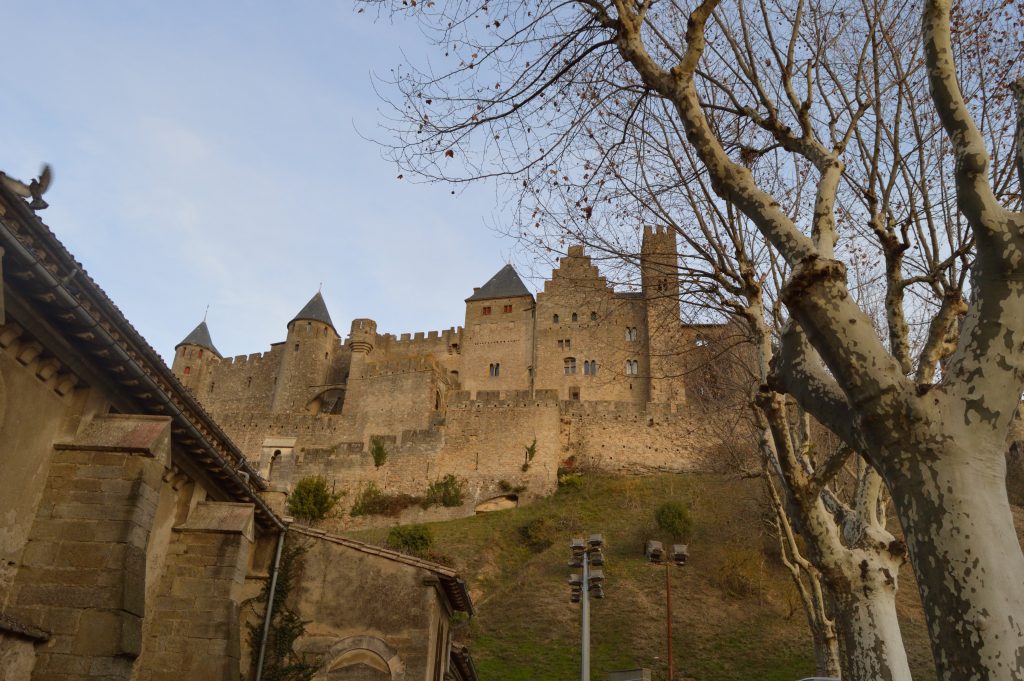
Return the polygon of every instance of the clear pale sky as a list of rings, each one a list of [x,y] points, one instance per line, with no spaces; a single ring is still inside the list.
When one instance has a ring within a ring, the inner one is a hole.
[[[384,75],[404,58],[423,59],[431,53],[414,26],[355,13],[351,2],[127,2],[3,2],[4,45],[0,84],[0,170],[27,181],[45,160],[54,167],[54,182],[46,197],[51,206],[39,214],[156,350],[164,356],[201,320],[207,304],[213,341],[225,356],[262,351],[285,337],[285,325],[323,283],[323,293],[338,330],[345,337],[350,318],[373,317],[382,332],[399,333],[447,328],[462,323],[465,299],[508,261],[515,245],[492,229],[507,222],[496,203],[494,186],[474,186],[453,195],[449,186],[412,184],[381,157],[379,148],[359,135],[378,136],[380,102],[372,87],[372,73]]]

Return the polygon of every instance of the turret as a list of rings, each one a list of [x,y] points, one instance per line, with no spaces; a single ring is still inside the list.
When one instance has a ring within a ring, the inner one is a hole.
[[[680,366],[683,361],[679,293],[679,261],[676,233],[670,226],[645,226],[642,245],[641,262],[642,290],[646,307],[650,374],[650,401],[664,403],[685,402],[685,394]]]
[[[301,410],[314,398],[325,389],[335,353],[339,345],[339,338],[332,321],[321,293],[317,292],[288,324],[288,331],[275,388],[272,411],[279,412]]]
[[[373,350],[376,340],[376,322],[371,319],[354,319],[351,325],[348,344],[353,355],[359,354],[364,355],[370,354]]]
[[[213,344],[208,327],[204,319],[180,343],[175,346],[175,353],[172,365],[172,371],[182,384],[197,394],[206,390],[212,365],[219,362],[222,357]]]

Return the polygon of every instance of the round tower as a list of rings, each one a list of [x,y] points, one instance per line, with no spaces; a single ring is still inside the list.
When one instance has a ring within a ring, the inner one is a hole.
[[[175,352],[172,364],[172,371],[181,383],[195,394],[199,395],[208,389],[212,366],[220,361],[222,357],[213,344],[205,319],[175,347]]]
[[[288,324],[288,331],[276,383],[272,408],[274,412],[298,411],[304,409],[309,402],[325,389],[336,350],[339,346],[339,338],[329,314],[322,295],[318,291]]]
[[[369,355],[373,350],[376,339],[376,322],[371,319],[354,319],[351,325],[348,343],[353,355],[358,354]]]

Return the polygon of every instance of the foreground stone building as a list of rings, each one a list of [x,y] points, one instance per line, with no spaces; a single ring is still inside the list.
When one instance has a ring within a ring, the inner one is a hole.
[[[13,681],[237,679],[252,677],[250,641],[243,633],[243,607],[254,600],[275,569],[275,550],[282,535],[306,547],[302,577],[287,602],[309,628],[294,646],[303,659],[319,667],[317,679],[475,679],[467,651],[452,642],[448,625],[454,612],[473,612],[465,583],[449,568],[327,535],[290,527],[280,512],[283,495],[274,492],[214,418],[183,385],[13,188],[20,186],[0,175],[0,468],[0,678]],[[389,608],[379,608],[386,592]]]
[[[388,492],[421,496],[429,484],[451,473],[467,483],[467,503],[456,511],[415,512],[405,519],[458,515],[515,504],[521,497],[547,494],[555,488],[559,465],[594,465],[617,471],[690,470],[712,467],[717,424],[702,403],[701,385],[692,385],[695,369],[709,361],[703,347],[722,327],[683,325],[680,316],[676,237],[669,229],[648,227],[642,236],[640,291],[620,291],[611,287],[579,245],[570,248],[535,299],[510,264],[466,298],[464,326],[398,336],[379,332],[373,319],[353,319],[343,340],[319,292],[288,322],[286,337],[266,352],[230,358],[217,351],[205,320],[176,346],[172,370],[231,436],[274,488],[287,491],[296,479],[312,474],[324,475],[352,501],[369,482]],[[369,453],[374,440],[385,445],[388,459],[380,466]],[[524,452],[534,445],[532,461]]]

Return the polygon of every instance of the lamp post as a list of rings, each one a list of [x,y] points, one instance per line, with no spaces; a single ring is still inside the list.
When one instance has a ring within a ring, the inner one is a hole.
[[[586,542],[581,538],[573,539],[570,545],[572,556],[569,562],[569,568],[582,568],[583,574],[571,573],[568,581],[571,588],[570,600],[574,603],[581,603],[581,681],[590,681],[590,594],[599,599],[604,599],[603,583],[604,577],[601,567],[605,564],[602,551],[603,539],[600,534],[592,534]]]
[[[645,546],[645,557],[653,564],[664,564],[665,568],[666,603],[666,621],[668,680],[674,681],[674,659],[672,649],[672,627],[671,604],[670,565],[673,564],[679,567],[685,566],[688,558],[688,547],[684,544],[672,544],[672,551],[670,556],[665,554],[662,542],[650,539]]]

